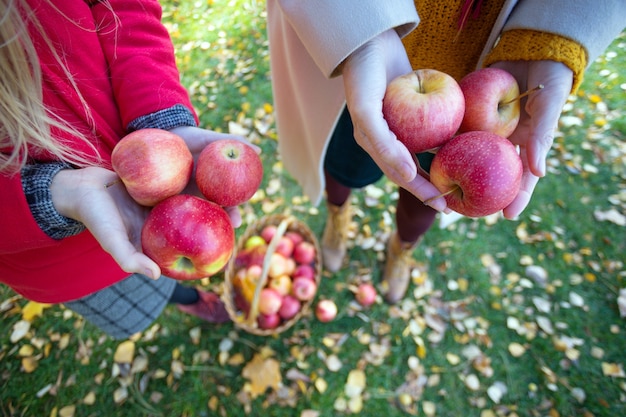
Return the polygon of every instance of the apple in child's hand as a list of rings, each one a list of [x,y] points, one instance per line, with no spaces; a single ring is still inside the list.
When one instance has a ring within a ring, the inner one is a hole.
[[[508,206],[518,194],[520,188],[523,167],[521,159],[515,146],[507,139],[489,132],[476,131],[463,133],[455,137],[440,148],[434,157],[430,169],[430,179],[432,183],[445,197],[448,207],[452,210],[469,217],[480,217],[495,213]]]
[[[179,136],[169,131],[158,129],[141,129],[124,136],[116,145],[112,152],[111,159],[112,166],[132,198],[138,203],[145,206],[152,206],[168,197],[178,194],[184,189],[190,180],[193,168],[193,157],[184,140]]]
[[[160,266],[163,274],[174,279],[187,280],[208,277],[222,270],[229,260],[233,252],[235,244],[235,233],[228,214],[221,206],[201,198],[185,194],[178,194],[162,201],[151,209],[142,228],[141,241],[143,252]]]
[[[248,201],[254,194],[260,186],[263,176],[263,165],[260,157],[252,147],[241,141],[234,139],[223,139],[209,143],[201,152],[197,159],[195,179],[200,191],[207,199],[225,207],[236,206]]]
[[[520,101],[518,97],[520,93],[517,81],[508,71],[493,67],[487,67],[472,72],[463,77],[459,83],[465,99],[465,111],[459,132],[478,131],[488,131],[508,138],[513,132],[518,124],[520,116]]]
[[[457,131],[462,121],[465,108],[465,104],[463,94],[456,80],[446,73],[430,69],[420,69],[396,78],[388,84],[383,101],[383,115],[388,124],[389,128],[404,145],[413,153],[421,152],[437,148],[450,139]]]

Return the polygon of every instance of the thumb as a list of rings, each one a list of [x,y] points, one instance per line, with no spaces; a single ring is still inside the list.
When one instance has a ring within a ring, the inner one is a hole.
[[[552,146],[561,113],[571,90],[573,76],[571,70],[563,64],[555,62],[540,62],[535,64],[544,71],[538,71],[546,81],[544,89],[528,98],[525,109],[530,117],[529,139],[527,146],[528,165],[531,172],[538,177],[543,177],[546,172],[546,157]]]
[[[136,251],[130,254],[126,253],[122,259],[116,259],[121,268],[126,272],[131,273],[136,273],[144,275],[152,279],[158,279],[161,275],[161,269],[156,263],[143,253]]]

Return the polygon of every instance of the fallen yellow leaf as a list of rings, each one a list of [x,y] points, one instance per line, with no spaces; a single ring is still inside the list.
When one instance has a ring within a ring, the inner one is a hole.
[[[68,405],[70,406],[65,406],[60,409],[59,412],[59,417],[72,417],[75,415],[76,407],[75,405]]]
[[[135,350],[135,343],[130,340],[126,340],[119,344],[115,352],[114,357],[114,362],[119,363],[129,363],[129,364],[133,361]]]
[[[242,371],[242,376],[250,381],[248,385],[250,395],[254,398],[264,393],[269,388],[276,390],[282,385],[282,377],[280,371],[280,366],[278,361],[269,357],[264,357],[263,353],[257,353],[250,362],[248,362]]]
[[[621,364],[603,362],[602,365],[602,369],[604,376],[619,377],[624,378],[626,375]]]
[[[38,361],[36,357],[28,356],[30,357],[24,357],[21,362],[22,364],[23,371],[26,373],[31,373],[36,369],[38,365]]]
[[[43,315],[43,311],[50,306],[50,304],[46,304],[30,301],[22,308],[22,318],[27,321],[32,322],[33,318],[40,317]]]

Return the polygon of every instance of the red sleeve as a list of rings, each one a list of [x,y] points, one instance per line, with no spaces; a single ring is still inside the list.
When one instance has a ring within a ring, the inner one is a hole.
[[[124,126],[128,126],[131,121],[139,117],[180,104],[189,108],[197,119],[187,91],[180,82],[180,75],[176,66],[174,48],[167,30],[161,21],[162,10],[158,0],[109,0],[110,8],[100,2],[92,7],[95,22],[103,22],[99,30],[99,38],[110,67],[110,74],[114,93],[117,101]]]
[[[19,173],[11,176],[4,174],[0,175],[0,188],[4,196],[0,205],[0,245],[0,254],[14,253],[30,249],[58,244],[58,242],[48,236],[40,229],[32,215],[27,201],[22,188],[21,177]]]

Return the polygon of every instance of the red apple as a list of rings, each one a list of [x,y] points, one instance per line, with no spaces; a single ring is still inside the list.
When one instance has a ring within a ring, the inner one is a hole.
[[[440,148],[433,159],[430,170],[430,180],[442,193],[446,193],[445,198],[450,209],[469,217],[480,217],[495,213],[508,206],[518,194],[520,188],[522,173],[522,162],[515,146],[507,139],[493,133],[477,131],[460,134]]]
[[[278,253],[271,253],[268,270],[268,276],[271,278],[277,277],[281,275],[289,273],[290,266],[286,258],[282,255]]]
[[[322,322],[330,322],[336,317],[338,310],[335,302],[329,299],[325,299],[319,301],[316,306],[315,313],[318,320]]]
[[[315,271],[314,267],[310,264],[302,264],[298,265],[293,273],[293,277],[294,279],[298,277],[304,277],[313,280],[315,279]]]
[[[292,294],[301,301],[307,301],[313,299],[316,293],[317,289],[317,283],[310,279],[303,277],[299,277],[292,280]]]
[[[160,266],[163,274],[172,278],[184,280],[208,277],[220,271],[228,262],[233,252],[235,244],[235,234],[228,213],[219,205],[192,195],[180,194],[165,199],[152,208],[146,219],[141,232],[141,241],[143,252]]]
[[[291,257],[292,254],[294,250],[294,244],[292,240],[285,236],[282,236],[277,243],[275,250],[275,252],[280,254],[287,258]]]
[[[403,144],[413,153],[421,152],[437,148],[450,139],[457,131],[462,121],[465,108],[465,104],[463,94],[456,80],[446,73],[430,69],[420,69],[396,78],[388,84],[384,98],[382,111],[390,129]]]
[[[508,71],[502,69],[489,67],[474,71],[466,75],[459,83],[465,99],[465,111],[463,120],[459,129],[460,132],[477,131],[488,131],[504,137],[510,136],[517,126],[520,116],[520,102],[517,98],[520,93],[517,81]]]
[[[257,318],[257,323],[261,329],[273,329],[277,327],[281,322],[281,317],[277,312],[269,315],[259,314]]]
[[[259,312],[263,314],[268,315],[274,314],[278,312],[281,306],[282,302],[282,296],[278,292],[271,288],[267,288],[267,287],[262,289],[259,295],[258,306]]]
[[[252,247],[244,248],[237,252],[235,259],[235,265],[238,267],[246,267],[252,265],[262,265],[264,260],[267,249],[267,245],[253,245]]]
[[[301,309],[301,301],[291,295],[287,295],[283,298],[281,307],[278,313],[283,320],[289,320],[295,316]]]
[[[293,258],[297,264],[310,264],[314,262],[316,257],[316,249],[314,244],[307,241],[303,241],[296,245],[293,252]]]
[[[304,237],[299,233],[295,231],[287,231],[285,234],[286,237],[292,240],[294,246],[298,244],[304,240]]]
[[[185,188],[191,178],[193,166],[193,157],[184,140],[179,136],[166,130],[156,129],[141,129],[124,136],[117,144],[113,150],[111,157],[112,166],[133,199],[138,203],[145,206],[152,206],[168,197],[178,194]]]
[[[260,186],[263,176],[263,165],[260,157],[252,147],[237,139],[225,139],[212,142],[203,149],[198,158],[196,165],[196,182],[201,193],[209,200],[226,207],[239,205],[249,200]]]
[[[267,225],[262,228],[260,234],[268,244],[269,244],[271,240],[275,234],[277,229],[277,225]]]
[[[294,259],[290,257],[289,258],[285,258],[285,273],[290,276],[293,275],[296,269],[297,265]]]
[[[245,270],[247,279],[251,282],[258,282],[262,274],[262,266],[257,264],[253,264],[248,266]]]
[[[278,276],[271,279],[268,284],[268,288],[272,289],[279,293],[281,296],[285,296],[291,292],[292,284],[292,279],[288,274],[284,274]]]
[[[358,303],[365,307],[367,307],[371,305],[375,302],[377,293],[375,288],[372,284],[368,283],[360,283],[355,294],[355,297]]]

